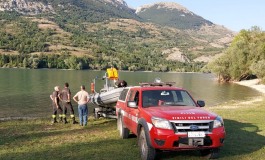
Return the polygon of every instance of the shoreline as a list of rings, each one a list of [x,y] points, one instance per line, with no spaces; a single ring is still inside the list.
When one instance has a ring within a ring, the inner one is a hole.
[[[260,79],[254,79],[250,80],[246,80],[238,82],[233,82],[235,83],[239,85],[240,85],[252,88],[256,90],[265,95],[265,86],[264,84],[260,84]]]

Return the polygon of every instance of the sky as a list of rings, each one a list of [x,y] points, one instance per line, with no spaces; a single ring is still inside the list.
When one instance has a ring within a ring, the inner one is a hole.
[[[251,29],[251,27],[256,26],[260,27],[264,32],[265,28],[265,0],[124,0],[128,5],[130,7],[135,9],[140,6],[147,4],[153,4],[157,2],[175,2],[183,6],[192,12],[216,24],[225,26],[227,28],[233,31],[238,32],[242,29]]]

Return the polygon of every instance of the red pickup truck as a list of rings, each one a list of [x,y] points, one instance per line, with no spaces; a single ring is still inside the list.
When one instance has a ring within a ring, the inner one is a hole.
[[[181,88],[174,87],[172,83],[156,83],[141,83],[140,86],[126,87],[121,94],[116,104],[117,126],[120,133],[120,137],[124,139],[128,138],[131,132],[138,137],[138,143],[140,150],[141,158],[144,160],[150,160],[155,159],[156,151],[200,150],[202,156],[211,159],[218,158],[220,147],[224,145],[225,133],[224,123],[222,118],[214,113],[202,109],[205,105],[204,101],[195,101],[187,91]]]

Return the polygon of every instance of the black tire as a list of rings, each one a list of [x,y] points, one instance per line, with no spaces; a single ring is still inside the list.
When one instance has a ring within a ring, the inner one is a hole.
[[[153,147],[148,144],[145,133],[144,128],[141,128],[141,129],[138,139],[138,143],[140,151],[141,159],[144,160],[153,160],[155,159],[156,151]]]
[[[217,159],[219,156],[220,149],[219,148],[216,148],[212,149],[200,150],[202,157],[206,158],[207,159]]]
[[[126,139],[129,138],[129,133],[130,133],[129,129],[125,127],[123,121],[122,116],[119,116],[117,122],[117,127],[119,131],[120,135],[120,136],[122,139]]]

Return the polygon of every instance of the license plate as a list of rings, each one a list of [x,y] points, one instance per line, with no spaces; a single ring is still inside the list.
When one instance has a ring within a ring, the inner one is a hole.
[[[205,137],[205,132],[188,132],[188,137],[197,137],[195,138],[200,137]]]

